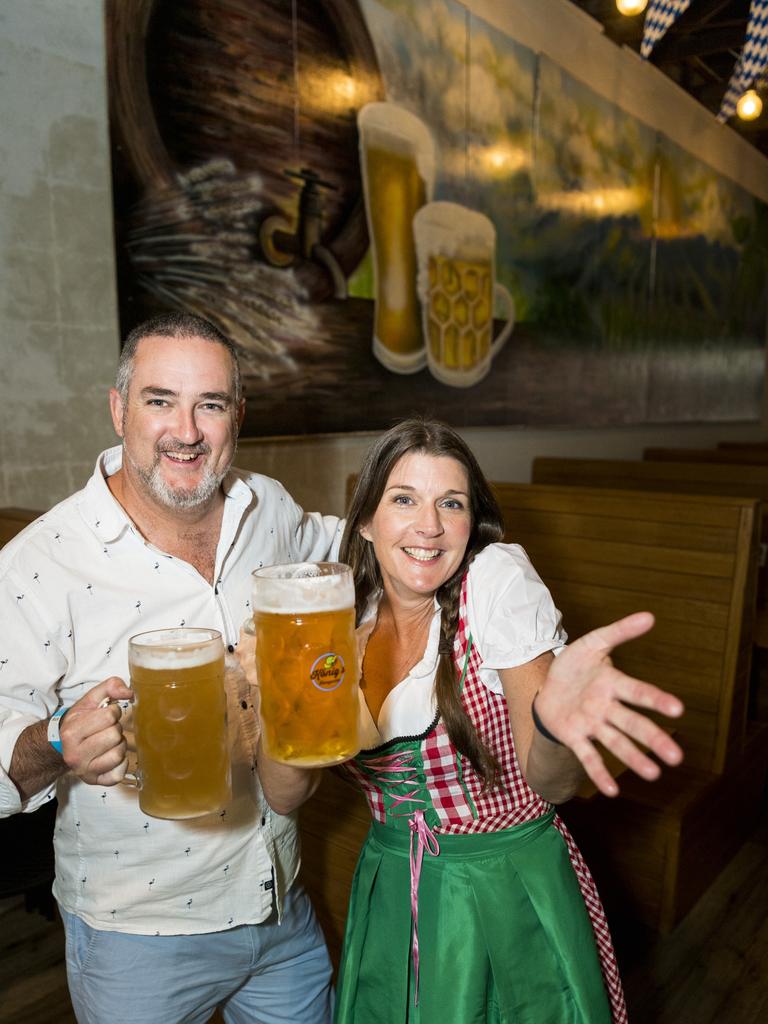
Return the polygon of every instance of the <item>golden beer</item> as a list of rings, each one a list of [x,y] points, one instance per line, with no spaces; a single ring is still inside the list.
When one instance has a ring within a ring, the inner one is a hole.
[[[449,370],[469,372],[489,357],[491,343],[493,299],[493,271],[489,260],[453,259],[433,254],[429,259],[429,286],[425,310],[430,355],[435,362]]]
[[[253,600],[257,671],[259,682],[263,741],[268,755],[278,761],[306,767],[334,764],[349,759],[361,749],[358,737],[359,696],[353,584],[349,567],[334,563],[308,563],[297,566],[275,566],[255,572]]]
[[[134,723],[139,769],[139,805],[144,812],[154,817],[176,819],[196,817],[220,810],[231,800],[231,774],[227,732],[226,694],[224,684],[224,651],[221,636],[216,630],[180,628],[154,631],[132,638],[129,647],[131,685],[135,692]]]
[[[514,304],[508,290],[495,282],[495,230],[488,217],[451,202],[434,202],[424,206],[414,217],[414,234],[418,265],[418,289],[427,340],[428,365],[433,376],[442,382],[455,387],[467,387],[477,383],[488,373],[492,359],[506,341],[514,325]],[[495,341],[493,337],[493,311],[496,298],[507,307],[507,321]]]
[[[416,285],[416,260],[412,224],[414,215],[431,197],[434,174],[434,145],[427,127],[415,116],[397,105],[388,103],[372,103],[361,109],[358,118],[360,133],[361,164],[367,217],[374,267],[375,311],[373,350],[378,360],[391,371],[402,373],[416,372],[426,364],[420,307]]]

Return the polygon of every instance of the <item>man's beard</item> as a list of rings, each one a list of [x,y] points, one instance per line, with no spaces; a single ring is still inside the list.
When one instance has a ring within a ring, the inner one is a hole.
[[[179,445],[157,451],[152,466],[148,469],[139,465],[133,458],[128,447],[124,444],[124,453],[139,478],[153,498],[160,504],[169,509],[181,511],[197,508],[209,502],[220,486],[228,471],[234,458],[234,451],[231,459],[224,469],[217,475],[208,465],[204,468],[202,478],[195,488],[171,488],[162,477],[161,466],[162,453],[167,452],[210,454],[208,445]]]

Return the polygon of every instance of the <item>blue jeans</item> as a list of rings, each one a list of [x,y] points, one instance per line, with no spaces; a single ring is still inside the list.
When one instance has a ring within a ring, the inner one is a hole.
[[[262,924],[197,935],[159,936],[138,935],[93,929],[77,916],[62,911],[66,933],[66,957],[70,995],[79,1024],[204,1024],[219,1006],[227,1024],[329,1024],[332,1012],[331,966],[324,940],[307,895],[297,883],[286,896],[282,923],[278,926],[276,912]]]

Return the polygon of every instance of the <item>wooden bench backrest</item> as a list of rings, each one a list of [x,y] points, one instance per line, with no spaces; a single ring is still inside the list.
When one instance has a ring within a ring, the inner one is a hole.
[[[29,524],[39,517],[42,513],[38,511],[12,507],[1,507],[0,512],[0,548]]]
[[[768,452],[768,441],[758,441],[748,442],[731,441],[727,442],[719,442],[716,448],[726,450],[738,450],[747,452],[752,451],[764,451]]]
[[[697,449],[654,447],[644,449],[643,459],[658,461],[693,462],[704,462],[763,465],[768,464],[768,448],[721,447],[710,449]]]
[[[504,517],[507,540],[522,544],[552,592],[571,638],[635,610],[651,610],[658,621],[651,634],[617,651],[616,662],[627,671],[680,695],[688,710],[677,730],[690,766],[720,773],[739,752],[744,738],[753,619],[757,532],[759,516],[758,502],[747,498],[710,497],[544,485],[494,483]]]
[[[738,463],[654,461],[540,457],[532,461],[532,483],[642,490],[707,495],[729,495],[757,498],[762,502],[764,540],[768,537],[768,465],[746,465]]]

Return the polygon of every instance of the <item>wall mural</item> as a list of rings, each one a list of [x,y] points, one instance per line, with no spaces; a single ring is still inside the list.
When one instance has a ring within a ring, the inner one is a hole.
[[[414,411],[435,414],[456,425],[573,425],[760,420],[766,340],[768,207],[558,67],[448,0],[114,0],[107,7],[116,248],[122,332],[157,312],[186,309],[214,320],[240,347],[248,397],[244,436],[288,435],[378,429]]]

